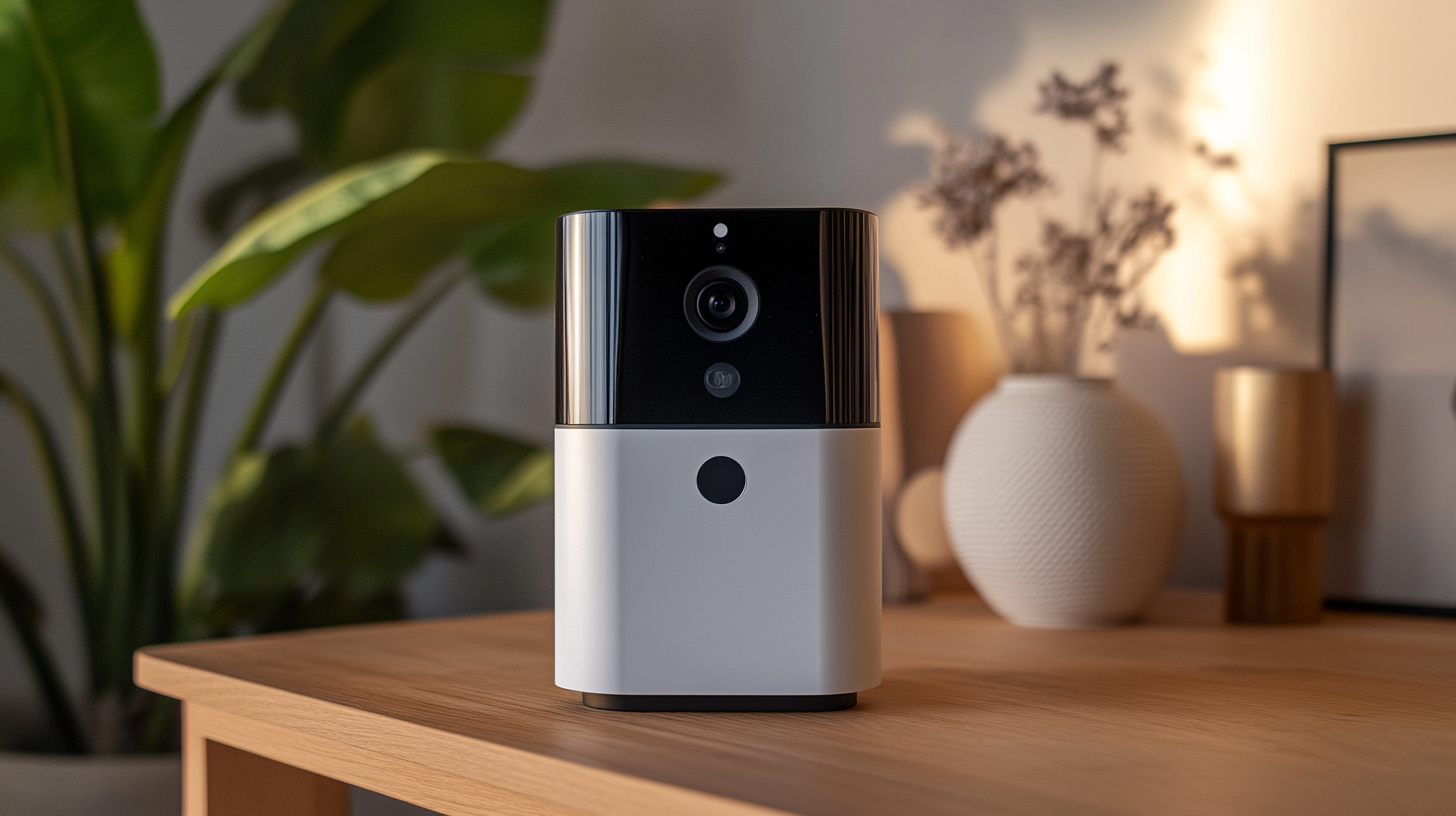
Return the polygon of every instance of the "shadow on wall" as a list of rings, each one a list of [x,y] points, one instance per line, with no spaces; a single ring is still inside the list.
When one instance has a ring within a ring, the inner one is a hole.
[[[1238,351],[1268,357],[1270,362],[1305,365],[1318,364],[1324,329],[1323,296],[1323,263],[1324,199],[1305,198],[1296,206],[1292,228],[1295,244],[1288,253],[1278,254],[1271,249],[1266,236],[1260,236],[1254,249],[1234,260],[1228,273],[1232,279],[1236,300],[1234,314]]]
[[[1192,353],[1175,343],[1178,326],[1167,322],[1149,331],[1127,331],[1118,338],[1116,367],[1119,383],[1156,413],[1178,446],[1187,493],[1183,546],[1171,581],[1182,586],[1216,587],[1222,584],[1224,528],[1212,505],[1212,405],[1214,372],[1221,366],[1239,364],[1311,365],[1317,362],[1322,334],[1322,283],[1321,202],[1307,199],[1298,206],[1296,240],[1286,253],[1275,253],[1265,235],[1221,242],[1220,255],[1227,258],[1232,247],[1251,247],[1222,270],[1206,258],[1194,273],[1213,278],[1214,287],[1232,295],[1231,307],[1213,316],[1228,322],[1211,333],[1224,339],[1218,350]],[[886,265],[898,273],[894,279],[906,303],[921,309],[953,309],[969,313],[977,325],[978,343],[998,346],[986,297],[968,253],[947,250],[931,225],[932,215],[918,203],[914,184],[899,193],[882,208],[882,236]],[[1217,221],[1217,213],[1196,205],[1191,208],[1191,219],[1203,219],[1215,236],[1234,230],[1234,225]],[[1183,161],[1194,166],[1211,160],[1190,150]],[[1173,285],[1189,285],[1186,268]],[[1208,335],[1205,326],[1192,333]]]
[[[1416,276],[1456,295],[1456,275],[1451,275],[1456,266],[1456,252],[1437,236],[1424,235],[1405,227],[1395,213],[1385,206],[1377,206],[1370,209],[1359,217],[1357,228],[1353,237],[1347,238],[1340,250],[1342,256],[1347,254],[1357,261],[1370,263],[1372,259],[1382,261],[1394,272]]]
[[[1308,197],[1298,202],[1285,219],[1265,210],[1234,152],[1217,152],[1199,137],[1191,117],[1177,118],[1182,100],[1179,79],[1162,66],[1148,109],[1134,111],[1159,141],[1155,149],[1118,159],[1118,177],[1110,185],[1125,191],[1139,189],[1139,178],[1171,179],[1178,204],[1175,251],[1161,259],[1144,295],[1161,324],[1150,332],[1124,332],[1117,341],[1116,372],[1121,385],[1155,411],[1178,445],[1188,493],[1183,549],[1172,580],[1179,585],[1214,587],[1222,583],[1224,531],[1212,502],[1212,397],[1214,372],[1221,366],[1236,364],[1310,366],[1318,364],[1323,332],[1322,202]],[[924,181],[905,187],[882,207],[882,244],[900,293],[911,308],[961,310],[973,316],[981,343],[996,344],[988,299],[969,252],[948,250],[932,225],[933,216],[919,201]],[[994,227],[1001,255],[1013,255],[1035,239],[1025,228],[1026,214],[1011,210],[1007,221]],[[890,137],[901,145],[927,142],[925,116],[913,112],[900,118]],[[1075,186],[1056,190],[1050,206],[1083,200]]]

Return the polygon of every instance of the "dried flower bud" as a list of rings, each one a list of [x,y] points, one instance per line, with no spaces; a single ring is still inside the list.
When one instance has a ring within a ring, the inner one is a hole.
[[[1039,85],[1041,100],[1035,112],[1049,113],[1062,121],[1087,124],[1093,128],[1095,138],[1100,148],[1122,152],[1125,148],[1125,139],[1130,130],[1126,105],[1130,90],[1118,84],[1119,67],[1114,61],[1101,64],[1097,73],[1084,83],[1075,83],[1069,80],[1059,71],[1055,71],[1050,79]]]
[[[1014,196],[1031,194],[1050,186],[1050,180],[1038,166],[1039,159],[1035,147],[1028,142],[1014,147],[1004,136],[994,135],[983,138],[953,132],[938,126],[931,162],[931,181],[921,195],[921,204],[938,209],[937,228],[950,246],[971,245],[993,226],[995,210],[1002,202]]]
[[[1013,197],[1031,195],[1053,185],[1040,167],[1038,153],[1031,143],[1015,145],[999,134],[980,138],[939,128],[935,130],[930,179],[920,194],[921,204],[936,210],[936,229],[950,248],[978,244],[986,250],[979,260],[994,315],[1013,370],[1025,372],[1072,372],[1078,369],[1084,347],[1107,351],[1119,330],[1151,327],[1157,320],[1140,302],[1138,289],[1176,238],[1171,222],[1176,206],[1153,187],[1130,199],[1113,188],[1090,190],[1087,216],[1075,227],[1044,217],[1039,247],[1019,255],[1005,281],[998,268],[994,221],[997,208]],[[1058,71],[1042,85],[1039,109],[1065,121],[1091,126],[1097,145],[1096,163],[1104,151],[1122,151],[1128,134],[1127,89],[1118,84],[1118,65],[1107,61],[1087,83],[1073,83]],[[1217,169],[1236,170],[1237,158],[1231,154],[1215,155],[1202,143],[1194,150]]]

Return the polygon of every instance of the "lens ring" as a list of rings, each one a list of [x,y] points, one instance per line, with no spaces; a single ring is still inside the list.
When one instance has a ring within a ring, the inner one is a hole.
[[[739,338],[750,329],[756,320],[759,309],[759,297],[757,289],[751,278],[740,270],[724,265],[715,265],[702,270],[691,279],[684,294],[684,311],[687,321],[698,335],[712,342],[728,342]]]

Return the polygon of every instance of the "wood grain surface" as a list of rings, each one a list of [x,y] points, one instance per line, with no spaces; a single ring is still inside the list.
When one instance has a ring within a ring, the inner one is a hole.
[[[335,780],[324,777],[220,743],[205,741],[200,758],[204,765],[202,769],[208,776],[206,814],[212,816],[349,816],[349,791],[347,786]],[[187,803],[191,809],[197,809],[196,803]]]
[[[191,734],[451,814],[560,813],[1047,814],[1446,814],[1456,812],[1456,622],[1331,613],[1319,626],[1235,627],[1221,625],[1219,598],[1210,594],[1169,593],[1143,626],[1087,631],[1026,630],[1002,623],[969,595],[885,610],[883,683],[851,711],[815,714],[627,714],[584,709],[577,694],[552,686],[551,615],[531,613],[380,625],[151,648],[138,654],[137,680],[148,688],[186,700]]]

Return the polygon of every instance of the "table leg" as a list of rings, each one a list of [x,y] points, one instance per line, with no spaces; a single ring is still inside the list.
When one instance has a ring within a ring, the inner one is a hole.
[[[202,731],[189,721],[184,727],[184,816],[349,816],[349,788],[344,783],[208,739]]]

